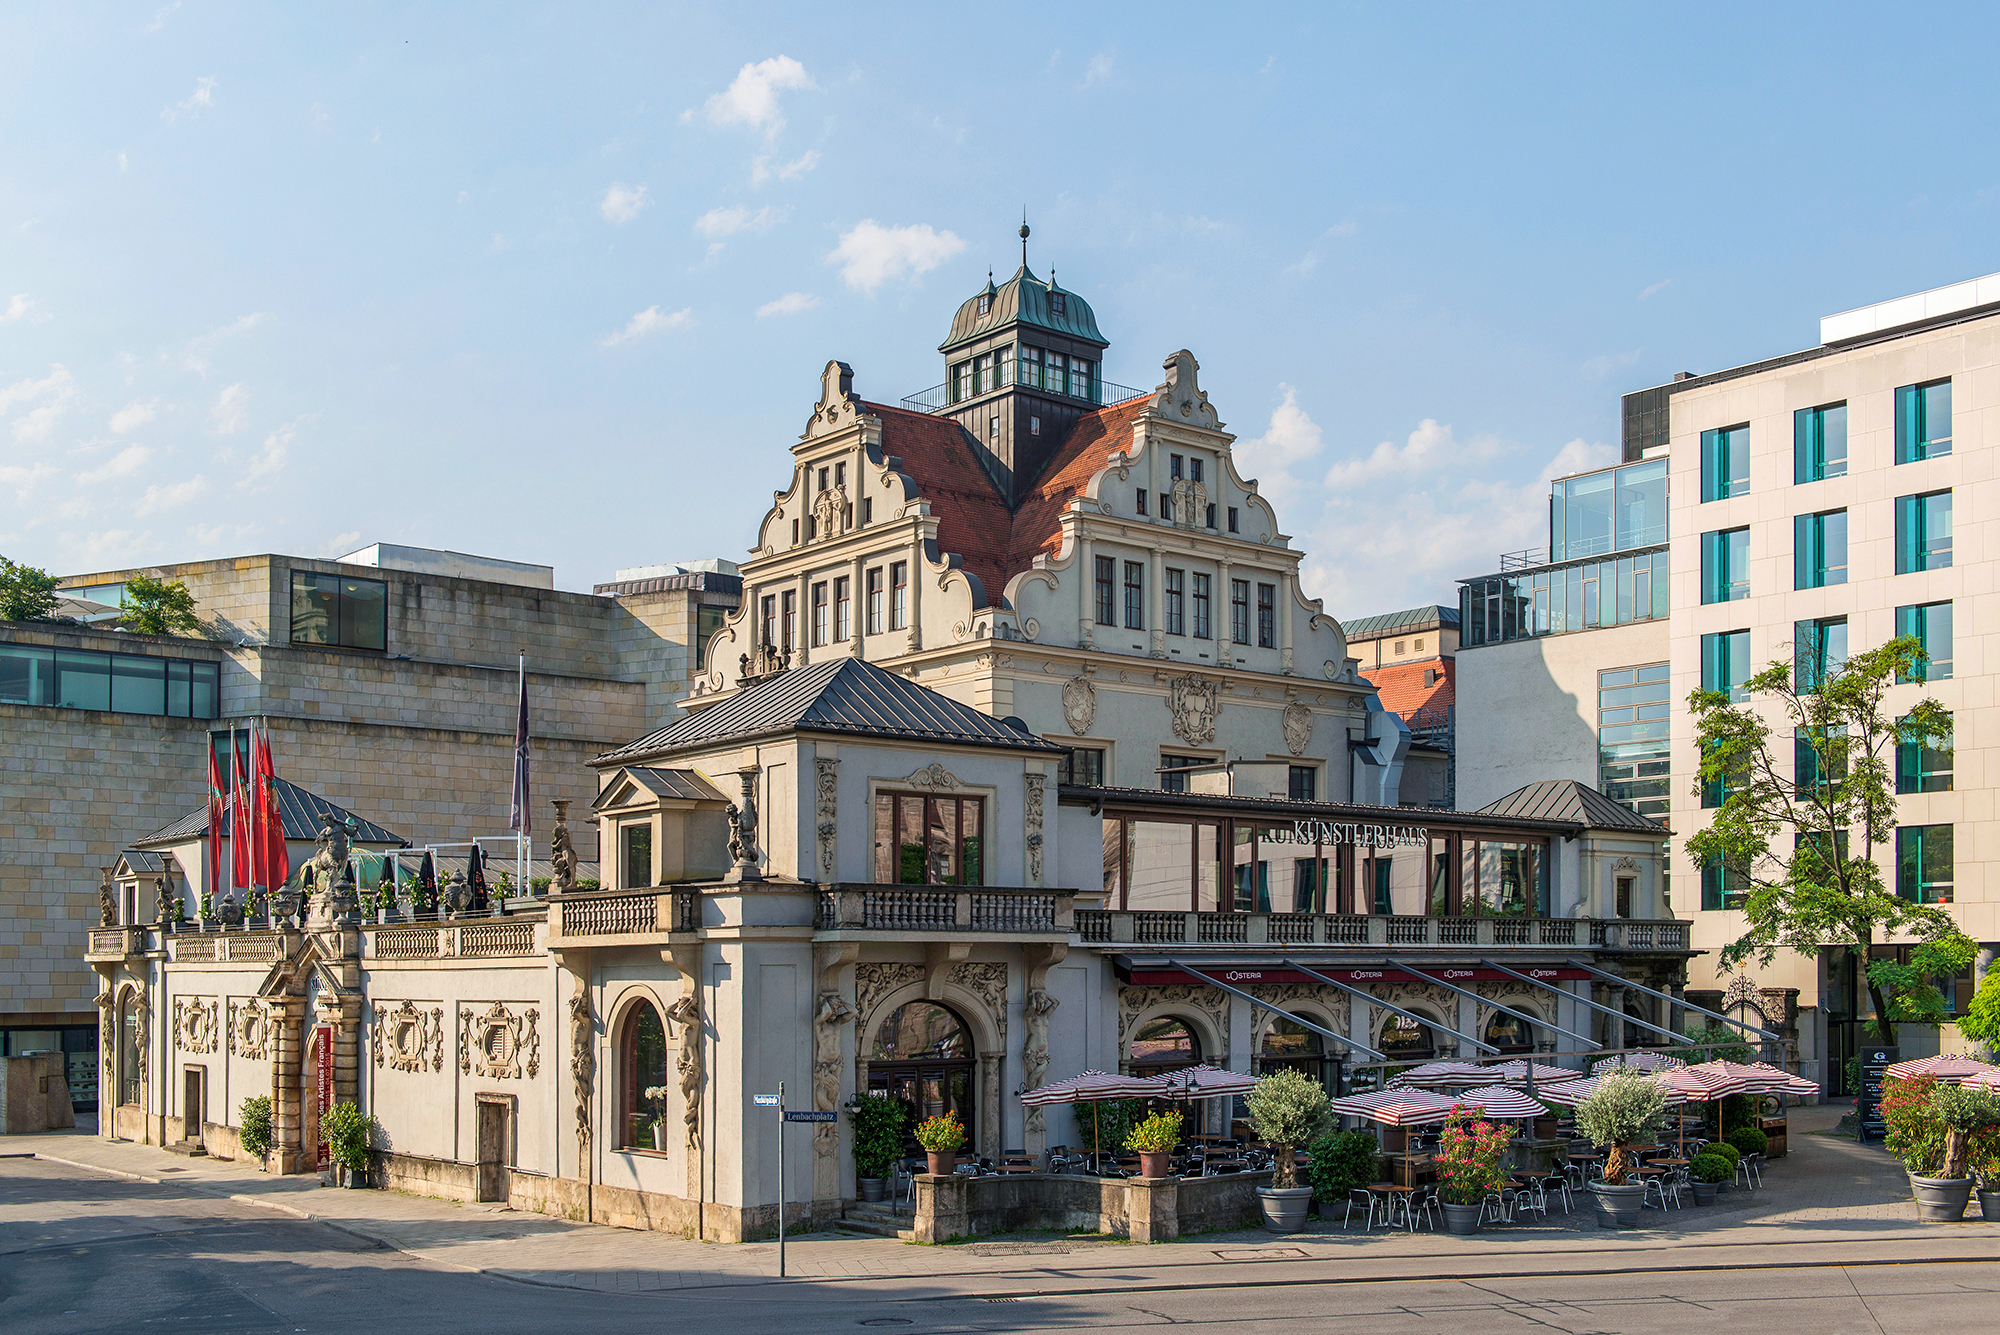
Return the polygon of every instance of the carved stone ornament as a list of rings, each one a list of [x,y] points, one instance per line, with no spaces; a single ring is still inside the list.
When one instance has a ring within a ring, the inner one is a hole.
[[[1027,885],[1040,886],[1043,882],[1044,832],[1044,804],[1046,776],[1041,774],[1025,775],[1026,788],[1024,845],[1027,868]]]
[[[1076,735],[1084,735],[1092,726],[1097,706],[1097,696],[1093,682],[1087,676],[1079,675],[1068,680],[1063,687],[1062,700],[1065,717],[1071,732]]]
[[[586,1159],[591,1138],[589,1107],[594,1074],[593,1021],[587,992],[580,984],[569,1002],[571,1029],[571,1067],[575,1098],[575,1118],[580,1160]]]
[[[227,1006],[229,1051],[232,1055],[251,1060],[264,1060],[268,1058],[271,1026],[270,1012],[264,1002],[256,999],[246,999],[240,1002],[232,998]]]
[[[220,1001],[195,997],[175,998],[174,1011],[174,1045],[178,1050],[192,1054],[209,1054],[217,1051],[220,1010]]]
[[[1181,529],[1196,529],[1205,527],[1205,519],[1208,500],[1208,493],[1204,483],[1183,478],[1173,482],[1171,490],[1174,524]]]
[[[875,1010],[886,996],[905,986],[922,980],[925,975],[924,965],[914,963],[864,963],[856,966],[856,1006],[864,1023],[872,1023]]]
[[[525,1067],[526,1078],[533,1078],[539,1071],[538,1011],[531,1007],[518,1016],[503,1003],[496,1002],[481,1015],[469,1007],[461,1007],[459,1014],[459,1067],[462,1074],[501,1079],[521,1078]]]
[[[551,876],[549,893],[565,893],[574,889],[577,860],[568,825],[569,800],[556,799],[551,802],[556,810],[556,817],[550,840],[550,856]]]
[[[1322,668],[1324,678],[1330,681],[1337,680],[1340,674],[1340,666],[1333,660],[1324,660]]]
[[[816,540],[824,541],[839,536],[847,507],[847,493],[844,485],[837,485],[817,494],[813,502],[813,530]]]
[[[842,1027],[857,1014],[838,993],[829,992],[821,995],[814,1025],[814,1065],[813,1070],[814,1108],[823,1111],[834,1110],[837,1106],[842,1074]],[[838,1125],[826,1124],[815,1128],[814,1147],[816,1157],[827,1158],[838,1152]]]
[[[816,832],[821,879],[834,880],[837,858],[838,758],[816,758],[815,804]]]
[[[864,415],[863,403],[852,389],[853,373],[851,367],[836,360],[828,363],[822,374],[822,394],[802,436],[806,439],[817,438],[852,425]]]
[[[934,762],[915,771],[904,779],[902,783],[915,788],[939,791],[950,791],[958,789],[962,782],[941,764]]]
[[[109,927],[117,924],[116,889],[113,880],[111,867],[103,869],[100,887],[100,926]]]
[[[1155,389],[1152,407],[1155,412],[1176,417],[1193,424],[1220,430],[1222,426],[1204,391],[1198,385],[1199,364],[1190,352],[1183,349],[1164,360],[1165,381]]]
[[[948,976],[951,983],[980,997],[1000,1034],[1004,1037],[1007,1027],[1008,965],[1000,962],[959,963],[952,967]]]
[[[1288,703],[1282,713],[1282,723],[1285,740],[1290,754],[1294,756],[1303,756],[1311,740],[1314,719],[1311,709],[1298,701]]]
[[[734,864],[724,879],[733,882],[762,880],[759,864],[762,855],[757,843],[759,817],[754,798],[755,783],[759,770],[755,765],[738,770],[741,791],[739,801],[726,807],[730,836],[728,845]]]
[[[1218,683],[1197,674],[1189,674],[1169,680],[1167,704],[1172,716],[1173,733],[1191,745],[1205,745],[1213,741],[1220,707]]]
[[[384,1003],[376,1003],[371,1042],[375,1065],[418,1074],[428,1064],[434,1072],[442,1070],[442,1007],[421,1010],[412,1001],[404,1000],[392,1010]]]
[[[676,1027],[681,1038],[677,1067],[684,1111],[685,1142],[689,1149],[699,1149],[701,1142],[701,1087],[704,1076],[701,1036],[701,1023],[698,995],[689,990],[667,1009],[666,1019]]]

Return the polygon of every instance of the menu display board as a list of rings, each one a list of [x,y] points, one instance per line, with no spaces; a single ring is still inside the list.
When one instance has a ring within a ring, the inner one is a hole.
[[[1886,1123],[1882,1120],[1879,1109],[1885,1069],[1899,1060],[1899,1048],[1892,1046],[1864,1046],[1859,1053],[1861,1079],[1856,1108],[1859,1139],[1863,1142],[1881,1139],[1886,1135]]]

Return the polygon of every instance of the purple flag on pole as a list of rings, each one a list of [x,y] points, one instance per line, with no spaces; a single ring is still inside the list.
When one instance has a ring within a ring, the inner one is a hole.
[[[528,702],[525,680],[525,659],[523,654],[521,661],[511,812],[509,828],[525,836],[531,833],[530,794],[530,756]]]

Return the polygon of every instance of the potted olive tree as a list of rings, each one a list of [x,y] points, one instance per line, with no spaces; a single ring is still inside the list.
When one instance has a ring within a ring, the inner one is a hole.
[[[1979,1142],[1989,1142],[2000,1125],[2000,1098],[1991,1093],[1925,1080],[1892,1082],[1885,1088],[1881,1106],[1889,1128],[1889,1149],[1901,1155],[1910,1175],[1921,1221],[1955,1221],[1962,1218],[1972,1190],[1971,1163]]]
[[[1636,1071],[1618,1071],[1604,1076],[1598,1086],[1576,1106],[1576,1127],[1596,1147],[1607,1151],[1604,1180],[1589,1184],[1598,1208],[1598,1221],[1601,1227],[1635,1227],[1643,1200],[1644,1184],[1630,1181],[1630,1147],[1657,1141],[1665,1126],[1664,1091]]]
[[[884,1095],[870,1094],[857,1100],[850,1118],[853,1131],[853,1153],[861,1201],[881,1202],[885,1195],[885,1182],[903,1148],[907,1111],[901,1103]]]
[[[254,1156],[262,1170],[268,1171],[267,1158],[272,1142],[271,1113],[271,1100],[267,1094],[245,1098],[240,1106],[239,1144],[246,1155]]]
[[[1296,1070],[1282,1069],[1259,1079],[1246,1098],[1252,1129],[1271,1147],[1275,1161],[1272,1186],[1256,1188],[1268,1231],[1293,1233],[1303,1228],[1314,1188],[1298,1184],[1294,1147],[1310,1144],[1328,1130],[1333,1119],[1325,1089]]]
[[[1730,1160],[1720,1155],[1704,1152],[1696,1156],[1690,1167],[1691,1184],[1697,1205],[1710,1205],[1715,1203],[1720,1186],[1733,1178],[1735,1170]]]
[[[919,1124],[915,1131],[916,1138],[927,1154],[929,1172],[934,1175],[948,1175],[954,1171],[958,1149],[965,1141],[967,1131],[954,1112],[948,1111],[941,1116],[929,1118]]]
[[[1453,1116],[1442,1128],[1434,1161],[1447,1224],[1451,1233],[1465,1235],[1477,1231],[1482,1203],[1489,1194],[1499,1193],[1507,1177],[1501,1165],[1515,1132],[1512,1127],[1505,1127],[1466,1112]]]
[[[1172,1152],[1179,1143],[1183,1118],[1182,1112],[1154,1112],[1133,1127],[1125,1138],[1125,1147],[1138,1154],[1141,1165],[1140,1176],[1147,1178],[1168,1177]]]

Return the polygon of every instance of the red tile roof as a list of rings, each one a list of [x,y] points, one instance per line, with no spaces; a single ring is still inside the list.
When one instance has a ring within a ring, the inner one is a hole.
[[[1112,453],[1130,449],[1132,425],[1152,400],[1148,396],[1083,415],[1051,458],[1017,512],[1010,513],[1001,492],[981,465],[972,439],[955,420],[873,403],[864,406],[881,419],[883,454],[898,456],[939,522],[938,540],[941,550],[961,556],[964,570],[980,578],[987,606],[999,606],[1008,578],[1028,568],[1038,554],[1054,554],[1060,547],[1060,516],[1068,503],[1106,463]]]
[[[1439,713],[1455,704],[1455,659],[1434,659],[1404,664],[1386,664],[1360,674],[1376,688],[1385,708],[1408,721],[1419,712],[1428,709]],[[1426,677],[1431,671],[1440,674],[1427,686]]]

